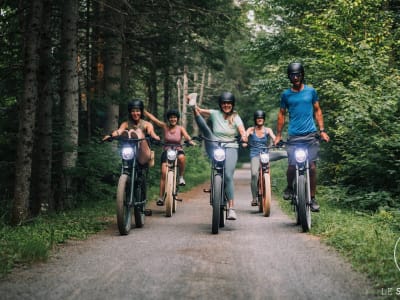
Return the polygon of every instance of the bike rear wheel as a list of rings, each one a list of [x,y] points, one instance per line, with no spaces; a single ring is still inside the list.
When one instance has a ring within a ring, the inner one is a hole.
[[[131,223],[132,219],[131,212],[131,207],[128,202],[129,202],[130,194],[131,193],[130,188],[130,177],[126,174],[122,174],[119,179],[118,183],[117,192],[117,223],[118,229],[121,235],[127,235],[131,228]]]
[[[213,184],[212,189],[212,233],[214,234],[218,234],[220,224],[221,210],[222,196],[223,198],[222,189],[222,176],[218,174],[219,175],[215,175]]]
[[[269,217],[270,216],[271,208],[271,189],[270,174],[268,173],[264,173],[263,176],[263,194],[262,198],[263,206],[263,214],[265,217]]]
[[[298,179],[298,211],[300,223],[304,232],[310,231],[311,227],[311,216],[310,205],[306,202],[308,202],[308,194],[307,183],[306,179],[304,175],[300,175]]]
[[[165,213],[166,217],[170,217],[172,216],[173,208],[173,203],[174,199],[173,192],[173,180],[174,180],[173,176],[174,176],[173,172],[167,172],[167,175],[165,185],[165,190],[166,194],[165,199],[166,211]]]

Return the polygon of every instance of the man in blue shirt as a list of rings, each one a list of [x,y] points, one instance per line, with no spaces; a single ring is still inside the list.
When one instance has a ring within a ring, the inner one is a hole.
[[[319,212],[319,206],[315,198],[317,177],[316,176],[316,161],[319,149],[319,142],[317,138],[318,133],[315,120],[318,126],[321,139],[329,142],[329,137],[326,132],[324,126],[322,111],[320,107],[318,95],[315,89],[305,84],[304,83],[304,68],[301,63],[294,62],[289,64],[287,71],[287,75],[292,85],[292,87],[284,91],[281,96],[280,109],[278,114],[277,127],[277,134],[274,143],[278,144],[282,137],[282,131],[285,121],[285,116],[287,111],[289,112],[288,141],[288,145],[287,149],[288,155],[287,184],[283,197],[285,200],[289,200],[293,194],[292,183],[295,177],[295,167],[294,148],[290,143],[295,141],[308,144],[308,149],[310,165],[310,180],[311,210],[315,212]]]

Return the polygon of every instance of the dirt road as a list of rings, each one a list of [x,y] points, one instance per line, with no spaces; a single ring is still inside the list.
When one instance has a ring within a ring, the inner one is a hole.
[[[239,220],[231,221],[216,235],[211,235],[211,208],[208,201],[209,195],[202,192],[204,185],[181,195],[184,200],[172,218],[165,218],[162,208],[152,205],[153,215],[146,218],[145,225],[142,229],[133,229],[128,236],[119,236],[115,225],[109,230],[82,242],[72,242],[58,251],[48,262],[15,272],[0,283],[0,299],[219,299],[371,299],[374,291],[370,283],[361,275],[356,273],[332,250],[311,235],[302,233],[292,220],[282,213],[274,200],[271,217],[266,218],[257,213],[257,208],[250,206],[249,169],[236,170],[236,209]]]

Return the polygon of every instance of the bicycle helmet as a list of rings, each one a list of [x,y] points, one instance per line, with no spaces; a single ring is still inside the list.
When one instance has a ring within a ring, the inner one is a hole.
[[[292,74],[299,74],[302,78],[302,82],[305,74],[303,65],[301,63],[297,62],[293,62],[289,64],[287,68],[287,75],[289,79]]]
[[[138,99],[132,99],[128,104],[128,111],[129,115],[131,111],[133,108],[139,108],[141,112],[141,118],[143,117],[144,113],[144,105],[142,100]]]
[[[176,116],[179,121],[180,118],[180,114],[178,110],[176,109],[171,109],[169,110],[168,110],[166,114],[167,120],[172,116]]]
[[[262,110],[256,110],[254,113],[254,121],[255,123],[257,118],[261,118],[265,120],[265,116],[266,116],[265,112]]]
[[[235,98],[233,94],[229,92],[224,92],[219,96],[218,101],[220,109],[222,110],[222,106],[221,106],[223,102],[230,102],[232,105],[232,112],[235,105]]]

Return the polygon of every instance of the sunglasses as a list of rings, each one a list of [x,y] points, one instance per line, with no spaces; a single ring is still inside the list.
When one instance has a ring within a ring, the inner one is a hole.
[[[292,73],[288,76],[292,79],[296,77],[300,77],[303,75],[300,73]]]

